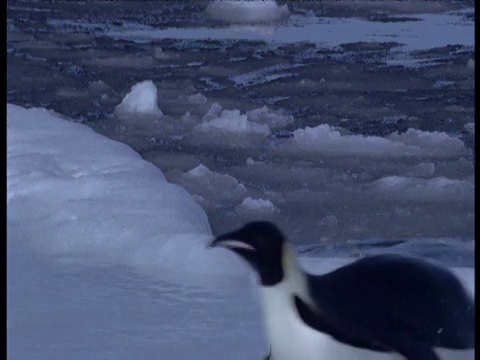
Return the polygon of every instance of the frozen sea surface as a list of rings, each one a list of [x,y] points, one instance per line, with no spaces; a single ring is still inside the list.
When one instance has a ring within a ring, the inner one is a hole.
[[[44,109],[24,109],[17,106],[7,105],[7,144],[8,148],[7,187],[8,210],[7,219],[7,292],[8,359],[216,359],[260,359],[266,352],[256,299],[254,279],[247,274],[246,267],[227,251],[204,249],[211,234],[205,214],[189,194],[177,186],[169,184],[159,170],[144,161],[128,147],[98,135],[83,125],[76,124]],[[445,240],[391,245],[394,251],[422,255],[453,268],[469,290],[473,292],[473,242]],[[302,266],[315,273],[322,273],[347,263],[357,256],[378,252],[385,243],[372,241],[345,244],[343,249],[300,248]]]

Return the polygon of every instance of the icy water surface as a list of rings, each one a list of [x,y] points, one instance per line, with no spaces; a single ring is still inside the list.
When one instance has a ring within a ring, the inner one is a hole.
[[[355,18],[343,18],[337,19],[300,15],[293,15],[287,24],[281,25],[233,25],[229,27],[212,27],[158,28],[131,23],[125,23],[121,25],[108,26],[82,21],[68,21],[54,20],[47,22],[52,26],[73,31],[94,31],[99,34],[118,40],[123,40],[141,43],[159,41],[163,39],[188,40],[207,40],[263,41],[283,44],[305,42],[327,47],[334,47],[344,43],[367,42],[379,43],[388,42],[398,42],[406,50],[424,50],[426,44],[432,48],[450,45],[473,46],[474,42],[474,33],[464,29],[471,26],[471,20],[464,17],[470,13],[470,10],[453,12],[446,14],[420,14],[413,17],[408,17],[403,21],[381,22]],[[442,36],[438,36],[448,25],[449,31]]]
[[[45,3],[7,4],[8,101],[19,105],[46,107],[85,123],[106,136],[126,143],[165,172],[168,180],[186,188],[206,210],[215,233],[257,218],[276,219],[297,244],[333,243],[366,239],[397,240],[431,238],[473,239],[474,201],[474,81],[473,2],[399,7],[389,2],[352,9],[312,2],[289,3],[291,18],[281,23],[256,26],[228,26],[208,20],[203,12],[208,3],[173,3],[168,7],[148,3],[144,8],[126,4],[83,3],[53,6]],[[115,113],[115,108],[134,84],[151,79],[158,89],[158,105],[164,116],[155,119],[132,116],[122,120]],[[248,122],[266,122],[269,130],[261,134],[216,131],[202,124],[221,115],[222,110],[239,110],[229,121],[237,121],[248,112]],[[302,133],[303,129],[323,124],[333,126]]]

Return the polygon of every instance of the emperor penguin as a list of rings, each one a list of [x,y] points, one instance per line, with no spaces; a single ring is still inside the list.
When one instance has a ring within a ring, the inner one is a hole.
[[[258,274],[261,304],[266,335],[270,352],[265,359],[274,360],[385,360],[397,359],[416,360],[442,360],[451,359],[474,360],[474,302],[457,277],[448,269],[419,258],[393,254],[384,254],[362,258],[328,273],[320,275],[312,275],[303,270],[298,263],[293,249],[277,226],[270,222],[256,221],[247,224],[239,229],[216,237],[211,243],[211,247],[225,247],[244,259]]]

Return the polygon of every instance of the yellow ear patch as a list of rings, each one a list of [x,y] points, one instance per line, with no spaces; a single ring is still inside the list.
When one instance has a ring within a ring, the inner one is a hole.
[[[283,269],[289,269],[292,264],[293,258],[293,254],[291,248],[290,250],[290,246],[285,243],[283,243],[282,246],[282,265]]]

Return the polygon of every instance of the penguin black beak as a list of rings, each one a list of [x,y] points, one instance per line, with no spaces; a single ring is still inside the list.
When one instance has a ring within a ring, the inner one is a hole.
[[[224,247],[233,250],[240,249],[252,251],[255,251],[255,248],[250,244],[242,239],[241,234],[237,231],[232,232],[217,236],[209,245],[209,248],[220,247]]]

